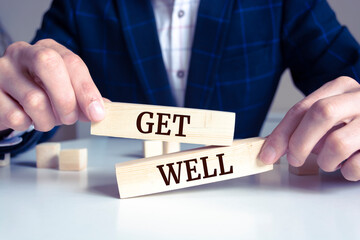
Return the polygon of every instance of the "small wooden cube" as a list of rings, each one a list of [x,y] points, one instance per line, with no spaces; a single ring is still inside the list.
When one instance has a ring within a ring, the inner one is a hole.
[[[163,142],[161,141],[152,141],[148,140],[150,141],[144,141],[143,144],[143,148],[144,158],[145,158],[162,155],[163,153]]]
[[[82,149],[67,149],[63,150],[60,152],[59,161],[59,169],[65,171],[79,171],[85,169],[87,166],[87,160],[88,156],[86,147]]]
[[[2,159],[0,159],[0,167],[5,167],[9,165],[10,163],[10,153],[6,153],[5,155],[4,153],[4,158]]]
[[[36,162],[37,168],[58,168],[59,155],[61,148],[61,147],[60,143],[41,143],[43,144],[38,144],[36,147]]]
[[[180,143],[178,142],[163,142],[163,154],[167,154],[177,152],[181,151],[180,150]]]
[[[316,159],[317,161],[317,155],[313,154],[310,154],[303,165],[299,167],[294,167],[290,165],[289,166],[289,172],[293,174],[301,176],[310,175],[315,175],[319,174],[319,169]]]

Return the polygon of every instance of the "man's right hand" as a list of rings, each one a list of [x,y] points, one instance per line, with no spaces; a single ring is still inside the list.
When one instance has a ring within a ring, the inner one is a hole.
[[[97,122],[102,120],[105,116],[103,98],[95,85],[85,64],[81,58],[63,46],[53,40],[48,39],[39,41],[33,45],[23,42],[17,42],[9,46],[0,60],[0,131],[8,128],[21,131],[26,130],[33,123],[36,130],[43,131],[50,131],[54,126],[64,124],[69,125],[75,123],[78,119]]]

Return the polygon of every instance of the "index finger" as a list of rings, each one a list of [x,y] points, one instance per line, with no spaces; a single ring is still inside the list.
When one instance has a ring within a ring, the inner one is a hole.
[[[90,75],[89,71],[86,65],[80,57],[65,47],[61,45],[54,41],[46,41],[38,43],[42,45],[48,46],[57,51],[61,56],[67,69],[69,75],[70,81],[74,90],[75,95],[78,105],[85,116],[91,121],[101,121],[105,117],[105,113],[103,100],[101,95]]]
[[[41,88],[49,99],[48,109],[51,111],[56,111],[62,123],[71,124],[77,119],[77,107],[75,97],[66,68],[60,55],[55,50],[36,45],[32,46],[22,44],[24,45],[18,45],[18,49],[19,55],[16,62],[20,65],[20,69],[18,69],[19,76],[23,76],[21,86],[27,85],[27,89],[34,88]],[[13,91],[13,93],[22,94],[25,92]],[[18,90],[20,86],[17,86]]]

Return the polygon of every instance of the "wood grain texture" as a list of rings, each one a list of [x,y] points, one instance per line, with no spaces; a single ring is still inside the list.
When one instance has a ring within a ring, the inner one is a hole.
[[[86,147],[81,149],[67,149],[63,150],[60,152],[59,161],[59,169],[65,171],[79,171],[84,169],[87,168],[88,156]]]
[[[149,140],[159,140],[173,142],[178,142],[215,145],[228,146],[232,144],[234,134],[235,122],[235,113],[185,108],[123,103],[105,103],[106,115],[105,119],[98,123],[92,123],[91,128],[91,134],[96,135],[130,138]]]
[[[163,154],[163,142],[161,141],[157,141],[147,140],[143,142],[143,153],[144,158],[150,158],[148,157],[158,156]]]
[[[215,182],[236,178],[268,171],[273,169],[273,165],[265,165],[258,159],[258,155],[264,142],[264,138],[250,138],[252,139],[239,140],[235,140],[232,146],[224,147],[218,147],[212,146],[204,147],[193,150],[179,152],[150,158],[146,158],[116,164],[116,173],[119,192],[121,198],[126,198],[150,194],[189,187]]]
[[[46,143],[38,144],[36,147],[36,164],[37,168],[51,168],[56,169],[58,168],[59,156],[61,148],[61,144],[56,142],[52,143]]]

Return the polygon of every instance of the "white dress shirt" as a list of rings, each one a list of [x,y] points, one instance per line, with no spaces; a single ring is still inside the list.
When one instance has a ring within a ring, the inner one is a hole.
[[[194,36],[197,14],[200,0],[152,0],[152,3],[154,11],[159,39],[163,58],[169,81],[172,91],[178,106],[184,106],[184,102],[187,78],[188,76],[191,51]]]

